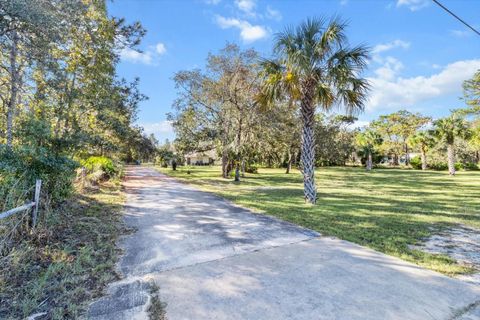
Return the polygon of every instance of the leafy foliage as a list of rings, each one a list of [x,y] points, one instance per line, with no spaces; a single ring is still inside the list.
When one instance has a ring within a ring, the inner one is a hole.
[[[120,170],[118,167],[111,159],[104,156],[92,156],[81,162],[82,166],[86,168],[89,174],[93,174],[100,171],[101,177],[112,178],[119,174]]]
[[[4,146],[0,148],[0,172],[2,189],[8,190],[9,188],[22,190],[18,185],[29,188],[35,184],[35,179],[42,179],[43,196],[49,197],[54,202],[64,199],[71,194],[72,188],[72,182],[75,175],[74,170],[79,164],[67,157],[50,153],[46,148],[17,147],[13,149]]]
[[[422,169],[422,161],[420,157],[418,156],[416,156],[411,159],[410,164],[414,169],[418,170]]]
[[[140,150],[134,155],[141,158],[145,151],[135,139],[143,141],[141,131],[133,126],[139,102],[146,98],[138,90],[138,78],[131,83],[118,78],[115,70],[120,50],[126,47],[134,47],[145,32],[140,24],[125,25],[124,20],[108,16],[105,1],[83,0],[55,1],[51,0],[21,1],[1,1],[2,22],[0,26],[0,145],[5,144],[2,148],[2,175],[22,176],[27,185],[40,178],[44,180],[44,192],[54,203],[65,198],[69,192],[76,165],[72,159],[83,159],[97,155],[113,158],[127,158],[131,150]],[[8,181],[8,177],[2,177],[2,181]]]

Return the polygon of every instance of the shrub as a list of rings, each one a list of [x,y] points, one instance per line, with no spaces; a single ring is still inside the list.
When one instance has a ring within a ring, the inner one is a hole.
[[[253,164],[246,164],[245,168],[245,172],[250,173],[258,173],[258,171],[259,165],[255,163],[251,163]]]
[[[448,169],[448,164],[445,162],[436,162],[429,165],[429,166],[432,170],[443,171]]]
[[[86,168],[87,172],[94,181],[98,181],[107,178],[112,178],[119,174],[120,170],[114,163],[111,159],[103,156],[92,156],[81,162],[82,166]]]
[[[420,157],[419,156],[415,156],[410,160],[410,164],[412,167],[413,168],[417,170],[421,170],[422,168],[422,162]]]
[[[459,162],[456,162],[454,165],[456,171],[461,170],[464,168],[463,164]]]
[[[2,192],[9,192],[10,198],[14,198],[12,191],[17,190],[17,197],[20,202],[26,199],[21,197],[23,197],[30,193],[36,179],[42,179],[42,194],[48,196],[51,201],[55,202],[60,201],[68,197],[73,189],[73,181],[75,174],[75,169],[79,164],[64,156],[55,154],[45,148],[37,147],[25,147],[9,148],[5,146],[0,146],[0,181]]]
[[[476,163],[468,162],[466,163],[464,163],[463,166],[465,170],[479,170],[480,168]]]

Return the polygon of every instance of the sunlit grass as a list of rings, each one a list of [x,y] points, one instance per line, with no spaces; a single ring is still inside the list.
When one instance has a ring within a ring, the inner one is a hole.
[[[360,244],[446,274],[455,274],[469,272],[468,268],[460,266],[447,256],[435,255],[409,249],[409,245],[415,244],[422,239],[452,224],[463,224],[480,229],[480,172],[460,172],[452,178],[445,172],[392,169],[380,169],[368,172],[361,168],[339,167],[319,168],[316,173],[316,179],[318,194],[318,204],[314,206],[304,204],[302,178],[297,169],[287,176],[282,169],[259,169],[259,174],[249,174],[239,183],[220,177],[220,167],[193,167],[188,168],[180,167],[175,172],[168,168],[157,168],[162,172],[193,184],[206,191],[213,192],[255,211],[274,216],[318,231],[325,235],[334,236]]]

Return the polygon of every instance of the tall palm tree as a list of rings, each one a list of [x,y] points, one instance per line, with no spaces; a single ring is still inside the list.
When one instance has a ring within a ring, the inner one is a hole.
[[[358,132],[356,136],[356,143],[362,150],[366,156],[366,170],[369,171],[373,168],[373,163],[372,156],[375,150],[375,148],[382,144],[383,140],[380,134],[375,131],[371,129],[367,129],[367,130],[362,132]]]
[[[427,168],[427,158],[426,154],[429,148],[433,146],[434,142],[434,138],[427,132],[423,131],[420,131],[415,134],[409,138],[409,142],[413,147],[417,147],[420,151],[421,155],[422,170],[426,170]]]
[[[470,130],[465,120],[457,116],[453,115],[452,116],[434,121],[434,125],[433,134],[440,140],[444,140],[447,145],[447,154],[449,174],[451,175],[455,175],[455,151],[454,144],[456,138],[468,138],[470,135]]]
[[[302,121],[301,156],[301,167],[304,179],[304,189],[305,201],[309,203],[316,203],[316,189],[314,177],[315,146],[314,141],[314,117],[317,106],[324,111],[328,111],[337,106],[344,107],[350,115],[363,110],[363,106],[369,86],[366,79],[361,78],[360,74],[366,66],[368,55],[368,49],[362,45],[350,48],[348,44],[345,32],[346,24],[338,19],[333,19],[328,23],[323,19],[308,19],[295,28],[288,28],[283,32],[276,35],[274,50],[274,59],[262,61],[265,75],[265,80],[258,100],[266,106],[272,106],[276,100],[285,99],[289,101],[300,109]]]

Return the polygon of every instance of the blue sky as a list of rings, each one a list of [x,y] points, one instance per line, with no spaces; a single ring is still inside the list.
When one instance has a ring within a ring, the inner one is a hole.
[[[372,57],[365,75],[372,83],[372,91],[364,113],[360,115],[358,126],[381,115],[403,109],[436,117],[444,116],[452,109],[463,105],[460,99],[462,81],[472,76],[480,67],[480,37],[469,30],[429,0],[325,0],[321,1],[224,0],[117,0],[109,3],[109,13],[114,16],[125,17],[128,22],[139,21],[148,31],[139,48],[144,52],[126,50],[121,53],[122,58],[118,69],[119,75],[130,80],[137,76],[141,79],[140,90],[151,99],[141,103],[138,123],[144,127],[147,133],[153,133],[162,141],[166,138],[173,139],[174,134],[166,118],[176,94],[172,77],[175,72],[204,66],[205,59],[210,51],[215,53],[228,42],[235,42],[243,48],[254,48],[265,56],[270,56],[274,34],[290,25],[296,25],[307,17],[339,15],[350,23],[347,32],[351,45],[366,44],[372,48]],[[476,28],[480,28],[480,0],[443,0],[442,3]]]

